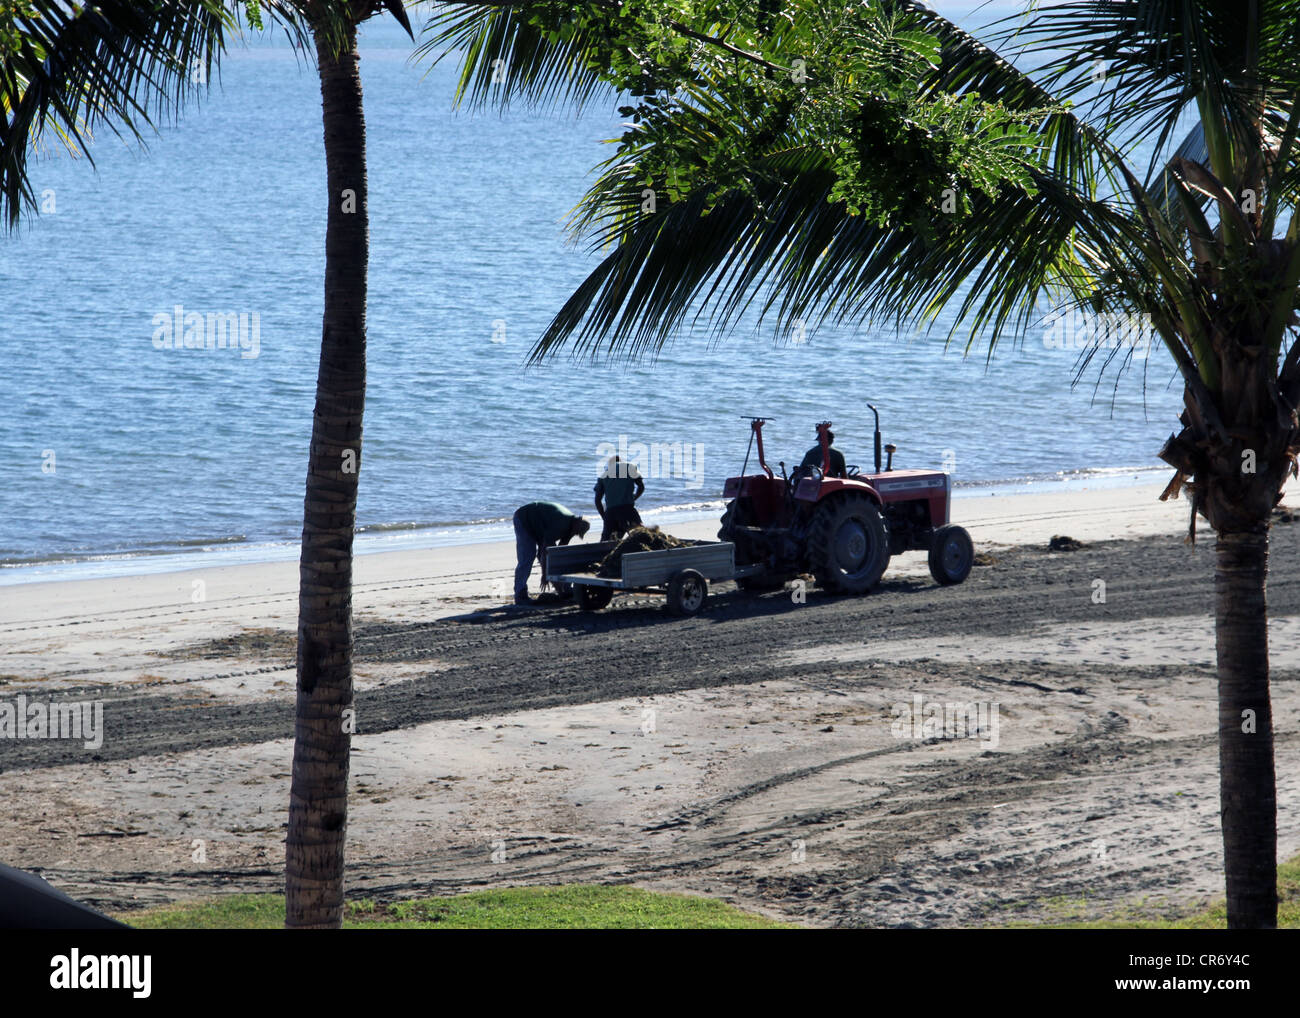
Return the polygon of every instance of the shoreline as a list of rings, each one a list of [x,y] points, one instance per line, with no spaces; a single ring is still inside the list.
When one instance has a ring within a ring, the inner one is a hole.
[[[156,651],[270,628],[295,633],[298,608],[298,563],[296,554],[276,561],[222,565],[210,560],[186,569],[133,575],[43,580],[0,588],[0,621],[12,637],[0,651],[0,673],[26,679],[55,671],[78,681],[107,681],[156,672],[158,661],[140,656],[139,640],[128,635],[143,626],[157,635]],[[1032,545],[1043,547],[1058,533],[1086,543],[1164,535],[1181,545],[1190,506],[1185,500],[1158,502],[1163,483],[1124,487],[1063,489],[1022,494],[965,497],[955,500],[952,521],[968,528],[978,552]],[[411,548],[358,555],[354,562],[353,609],[357,620],[431,621],[502,607],[511,601],[516,548],[513,539],[429,548]],[[909,552],[892,559],[884,577],[930,580],[926,552]],[[82,634],[81,642],[65,654],[26,653],[21,646],[43,636],[62,641],[70,626]],[[716,540],[717,516],[671,524],[673,534],[684,539]],[[535,565],[528,589],[536,594],[539,580]],[[244,691],[252,693],[260,685],[254,681]]]
[[[190,549],[113,551],[79,556],[58,556],[21,563],[0,564],[0,588],[26,586],[32,584],[83,581],[157,575],[298,561],[299,540],[253,541],[217,540],[195,543]],[[466,523],[437,525],[371,524],[357,530],[354,549],[356,558],[513,542],[510,521],[506,517]],[[1169,473],[1167,468],[1086,468],[1066,477],[954,484],[954,505],[979,498],[1080,493],[1142,487]],[[647,524],[667,528],[719,519],[727,501],[719,495],[680,505],[657,506],[642,512]],[[569,505],[583,515],[594,519],[594,509]]]

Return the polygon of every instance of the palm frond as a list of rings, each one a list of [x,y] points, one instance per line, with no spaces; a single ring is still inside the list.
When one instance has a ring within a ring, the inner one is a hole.
[[[1053,107],[1035,126],[1042,164],[1035,172],[1033,189],[972,196],[973,208],[957,227],[939,220],[928,233],[864,221],[830,198],[835,173],[822,149],[796,127],[775,139],[745,179],[712,203],[696,193],[649,216],[636,212],[643,184],[634,141],[585,198],[577,223],[595,232],[598,243],[617,245],[564,306],[533,349],[534,358],[544,356],[572,338],[578,352],[641,354],[659,349],[695,310],[720,331],[756,302],[784,328],[795,320],[826,316],[842,320],[889,319],[898,324],[931,322],[946,304],[961,295],[957,321],[975,331],[991,326],[994,342],[1004,328],[1025,329],[1041,294],[1094,292],[1097,281],[1076,248],[1077,227],[1095,203],[1096,182],[1110,171],[1105,147],[1067,111]],[[915,15],[942,43],[942,61],[924,84],[929,95],[974,94],[1026,112],[1054,105],[1054,98],[1028,76],[952,24],[917,3],[886,4]],[[707,138],[719,132],[745,128],[740,110],[720,111],[706,79],[680,116],[691,121],[683,136]],[[1113,232],[1093,241],[1120,264],[1115,248],[1122,216],[1099,217]]]
[[[452,4],[441,5],[421,31],[428,38],[415,50],[417,59],[430,58],[431,67],[448,58],[460,58],[462,65],[455,99],[476,108],[492,104],[504,109],[517,99],[535,106],[569,105],[579,109],[596,94],[609,91],[599,71],[608,64],[609,38],[567,15],[596,5],[549,4],[555,12],[551,27],[541,28],[532,16],[547,4],[514,5]]]
[[[39,0],[18,9],[9,24],[11,43],[0,51],[0,108],[5,116],[0,128],[0,202],[7,225],[14,226],[23,207],[36,201],[26,172],[29,148],[49,129],[71,150],[84,151],[87,138],[100,124],[136,136],[158,116],[173,110],[187,92],[209,77],[234,19],[224,4],[212,0],[129,2],[110,0],[80,7],[53,0]]]
[[[1022,57],[1037,64],[1033,75],[1055,94],[1078,104],[1080,116],[1121,141],[1155,143],[1146,176],[1153,177],[1190,110],[1206,106],[1225,123],[1235,145],[1250,150],[1255,144],[1258,119],[1263,112],[1289,102],[1300,88],[1300,68],[1291,56],[1300,42],[1300,8],[1291,0],[1105,0],[1074,0],[1035,8],[1032,13],[999,21],[992,39],[1002,48],[1018,43]]]

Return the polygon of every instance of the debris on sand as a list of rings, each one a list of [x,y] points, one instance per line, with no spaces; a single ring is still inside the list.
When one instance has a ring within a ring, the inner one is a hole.
[[[1295,511],[1286,506],[1278,505],[1272,511],[1271,518],[1271,522],[1277,524],[1289,524],[1295,522],[1297,515]]]
[[[989,553],[981,553],[975,555],[973,561],[974,566],[990,567],[998,564],[1000,560],[997,556]]]
[[[1060,535],[1052,536],[1049,542],[1049,551],[1077,551],[1084,547],[1083,543],[1071,537]]]
[[[621,559],[625,554],[684,547],[688,546],[690,542],[679,539],[661,531],[658,526],[633,528],[599,564],[596,570],[597,577],[618,578],[622,575]]]

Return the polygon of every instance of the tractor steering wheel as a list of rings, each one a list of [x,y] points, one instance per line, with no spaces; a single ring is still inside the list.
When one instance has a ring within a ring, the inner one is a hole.
[[[855,477],[860,473],[858,465],[851,464],[846,466],[846,474],[850,477]]]

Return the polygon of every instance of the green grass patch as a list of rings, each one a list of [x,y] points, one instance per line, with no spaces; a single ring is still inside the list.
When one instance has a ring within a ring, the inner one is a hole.
[[[768,929],[795,927],[746,912],[714,899],[656,892],[629,886],[568,885],[552,887],[529,887],[479,891],[457,896],[419,899],[383,904],[367,901],[349,902],[345,910],[344,929]],[[194,903],[183,903],[116,915],[119,920],[142,929],[259,929],[283,927],[285,914],[284,896],[269,894],[236,894]]]
[[[347,903],[343,928],[362,929],[754,929],[798,928],[744,911],[714,899],[656,892],[629,886],[568,885],[485,890],[455,896],[418,899],[384,904],[366,900]],[[993,924],[1007,928],[1066,929],[1226,929],[1226,907],[1222,901],[1200,910],[1146,900],[1108,909],[1102,913],[1085,898],[1050,898],[1010,907],[1046,917]],[[142,929],[282,929],[285,915],[284,896],[234,894],[199,902],[185,903],[117,914],[119,920]],[[1300,859],[1300,854],[1279,866],[1279,928],[1300,929]]]
[[[1015,921],[999,924],[1007,928],[1068,929],[1227,929],[1226,902],[1221,900],[1207,908],[1191,911],[1166,904],[1143,901],[1111,909],[1100,915],[1095,914],[1097,907],[1090,908],[1086,899],[1053,898],[1017,906],[1047,912],[1048,919]],[[1278,867],[1279,910],[1278,928],[1300,929],[1300,854]]]

